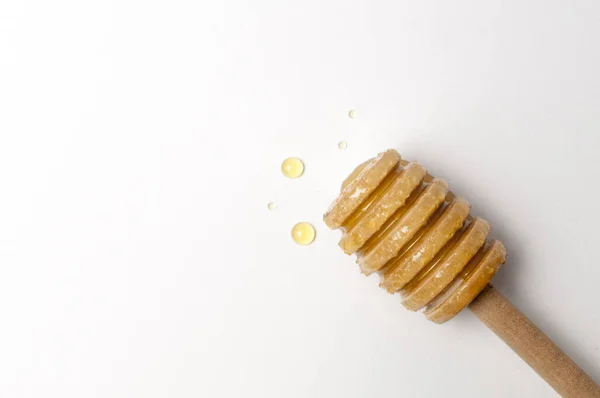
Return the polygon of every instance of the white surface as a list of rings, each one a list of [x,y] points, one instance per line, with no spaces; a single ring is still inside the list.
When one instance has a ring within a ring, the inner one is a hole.
[[[509,249],[509,262],[496,280],[497,286],[598,380],[600,376],[600,352],[598,195],[600,127],[600,3],[596,1],[302,1],[29,1],[6,0],[0,3],[0,244],[2,323],[0,334],[0,397],[504,397],[553,397],[555,393],[468,312],[440,328],[403,309],[398,299],[379,290],[376,278],[366,279],[337,247],[338,233],[326,230],[320,219],[344,176],[360,161],[388,147],[398,148],[406,158],[417,159],[472,202],[475,213],[486,217]],[[319,235],[310,247],[296,246],[288,236],[292,224],[302,220],[313,222]],[[306,174],[298,180],[285,180],[278,169],[286,156],[299,156],[306,162]],[[280,207],[272,213],[266,209],[271,199]],[[347,151],[337,149],[339,140],[349,141]],[[357,119],[347,117],[350,108],[358,109]]]

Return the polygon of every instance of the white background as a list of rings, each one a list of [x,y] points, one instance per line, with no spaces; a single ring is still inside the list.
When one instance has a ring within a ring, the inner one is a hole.
[[[417,159],[472,202],[475,213],[488,219],[509,250],[509,259],[495,284],[594,377],[600,379],[599,247],[600,109],[600,3],[596,1],[279,1],[3,0],[0,11],[0,397],[553,397],[556,393],[467,311],[441,327],[403,309],[399,299],[377,288],[377,277],[365,278],[336,245],[340,233],[326,230],[320,218],[347,173],[359,162],[389,147],[397,148],[407,159]],[[290,240],[289,230],[296,221],[312,221],[319,235],[310,247],[299,247]],[[286,156],[299,156],[307,163],[304,177],[288,181],[278,171]],[[336,149],[339,140],[349,141],[346,152]],[[357,108],[358,119],[347,118],[350,108]],[[266,209],[270,200],[280,207],[272,213]]]

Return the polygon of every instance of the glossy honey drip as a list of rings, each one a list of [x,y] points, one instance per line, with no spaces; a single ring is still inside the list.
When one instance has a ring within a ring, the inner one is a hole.
[[[426,318],[441,324],[450,319],[472,301],[489,281],[505,260],[506,250],[500,241],[488,240],[490,229],[488,221],[470,216],[470,204],[464,199],[456,196],[449,191],[446,183],[429,175],[421,165],[403,160],[395,150],[389,150],[357,167],[343,183],[341,193],[324,216],[324,220],[330,228],[342,228],[343,234],[340,245],[347,254],[356,253],[358,263],[365,274],[377,272],[381,275],[381,286],[391,293],[399,292],[406,308],[415,311],[425,308]]]

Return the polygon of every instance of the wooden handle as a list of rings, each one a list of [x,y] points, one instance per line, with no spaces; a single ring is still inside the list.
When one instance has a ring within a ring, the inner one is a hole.
[[[600,387],[555,344],[522,313],[496,289],[489,284],[469,306],[470,310],[490,329],[499,337],[550,385],[557,392],[564,397],[583,398],[600,397]]]

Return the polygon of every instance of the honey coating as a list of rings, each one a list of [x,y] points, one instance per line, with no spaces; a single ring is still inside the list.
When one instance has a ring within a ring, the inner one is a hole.
[[[397,165],[400,160],[400,155],[395,151],[391,150],[380,154],[376,157],[361,165],[360,171],[353,173],[351,180],[346,180],[347,184],[343,187],[339,197],[333,202],[329,209],[325,214],[323,219],[328,227],[333,228],[338,228],[375,189],[388,174]]]
[[[411,163],[402,170],[394,170],[386,179],[391,180],[386,184],[385,180],[380,186],[383,188],[373,193],[365,202],[343,225],[346,231],[340,242],[340,246],[346,254],[351,254],[355,252],[366,243],[366,241],[378,231],[389,217],[404,204],[410,195],[420,184],[426,174],[426,170],[420,165],[415,163]]]
[[[461,271],[477,252],[485,243],[486,238],[490,231],[490,227],[488,222],[478,218],[471,222],[469,226],[462,235],[456,234],[456,241],[449,245],[445,251],[441,252],[439,258],[433,261],[430,267],[413,279],[401,292],[403,296],[403,303],[405,307],[411,310],[416,311],[422,308],[444,290]]]
[[[417,275],[435,256],[442,248],[454,235],[457,230],[461,228],[469,213],[470,209],[470,205],[463,199],[457,199],[450,205],[446,209],[437,221],[431,227],[423,237],[410,248],[406,253],[399,257],[394,261],[383,275],[381,286],[385,288],[391,293],[395,292],[401,289]]]
[[[425,188],[411,205],[404,210],[398,218],[392,218],[390,224],[383,227],[380,233],[373,237],[372,242],[368,243],[364,251],[359,253],[358,262],[362,270],[365,274],[369,274],[380,269],[390,260],[397,255],[400,250],[421,228],[425,226],[430,217],[443,202],[448,192],[448,186],[443,180],[434,180],[430,185]]]
[[[506,249],[500,241],[494,240],[488,248],[480,261],[473,262],[455,279],[457,287],[453,289],[449,288],[440,295],[440,300],[434,302],[428,306],[425,312],[426,318],[436,323],[443,323],[451,319],[470,303],[481,292],[504,262],[506,257]]]
[[[388,150],[358,166],[343,183],[339,196],[324,215],[324,221],[331,228],[342,228],[343,234],[339,244],[346,254],[356,253],[358,264],[365,275],[379,271],[381,278],[381,286],[391,293],[400,292],[405,307],[415,312],[426,307],[425,316],[435,323],[442,323],[452,318],[475,298],[505,261],[506,251],[501,242],[493,241],[486,245],[486,240],[490,231],[490,223],[480,218],[473,218],[469,215],[470,205],[465,199],[454,196],[449,190],[446,181],[434,178],[418,163],[404,161],[395,150]]]

